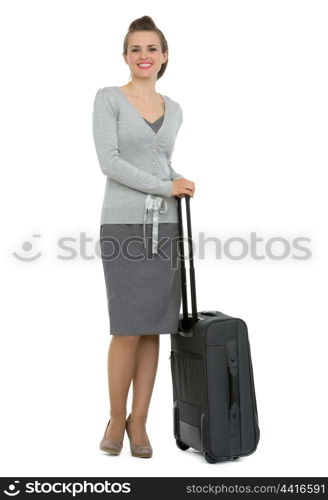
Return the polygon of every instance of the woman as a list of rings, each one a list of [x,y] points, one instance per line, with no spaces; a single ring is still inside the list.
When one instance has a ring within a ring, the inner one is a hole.
[[[182,109],[177,102],[156,92],[155,83],[165,72],[168,59],[168,49],[166,39],[149,16],[144,16],[131,23],[124,41],[123,57],[131,72],[131,80],[127,85],[100,88],[96,94],[93,111],[93,135],[100,166],[107,179],[100,224],[100,240],[107,295],[111,339],[108,355],[108,375],[110,406],[110,417],[99,448],[106,452],[118,455],[122,448],[125,428],[129,437],[131,454],[137,457],[152,457],[152,449],[146,430],[146,421],[158,363],[160,334],[177,333],[181,296],[180,279],[177,255],[178,221],[176,196],[194,195],[195,185],[172,168],[171,160],[175,139],[182,122]],[[130,384],[133,379],[133,399],[131,413],[126,421],[126,405]]]

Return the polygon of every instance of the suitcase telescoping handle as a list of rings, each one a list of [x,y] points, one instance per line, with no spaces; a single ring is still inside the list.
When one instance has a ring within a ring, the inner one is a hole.
[[[195,274],[193,256],[192,233],[191,225],[190,202],[190,195],[184,195],[186,202],[187,225],[188,235],[189,263],[190,282],[191,294],[192,316],[190,319],[188,311],[186,276],[185,258],[184,249],[183,230],[182,209],[182,200],[179,196],[175,196],[177,201],[178,209],[179,233],[179,256],[181,259],[181,273],[182,295],[183,317],[180,321],[179,329],[184,332],[190,331],[199,319],[197,313],[196,293],[195,278]]]

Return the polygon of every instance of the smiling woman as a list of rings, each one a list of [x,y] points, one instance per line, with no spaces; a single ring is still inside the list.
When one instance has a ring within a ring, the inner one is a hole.
[[[144,16],[132,23],[124,40],[123,57],[131,72],[132,81],[123,86],[108,86],[99,88],[95,96],[93,112],[93,136],[100,167],[107,179],[100,223],[100,242],[107,297],[111,340],[108,356],[108,373],[111,416],[100,444],[100,450],[117,455],[121,451],[126,423],[132,455],[140,457],[152,457],[152,449],[145,428],[149,405],[157,368],[160,334],[178,334],[181,287],[180,266],[178,258],[178,244],[179,228],[176,196],[194,195],[194,183],[173,170],[171,159],[177,135],[183,120],[182,108],[179,103],[167,96],[156,92],[154,83],[164,74],[168,60],[168,47],[164,36],[150,17]],[[126,418],[127,395],[133,379],[133,397],[132,412],[127,423]]]
[[[151,67],[152,73],[157,81],[164,73],[168,63],[168,43],[162,31],[157,27],[152,19],[148,16],[144,16],[132,22],[124,39],[123,46],[123,56],[126,63],[130,66],[131,74],[133,74],[132,67],[137,67],[144,71],[144,69],[149,70]],[[138,65],[149,62],[151,65],[148,69]]]

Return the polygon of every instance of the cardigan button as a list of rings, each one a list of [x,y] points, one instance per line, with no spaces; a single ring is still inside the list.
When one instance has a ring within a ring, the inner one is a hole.
[[[156,149],[153,149],[154,152],[156,152]]]

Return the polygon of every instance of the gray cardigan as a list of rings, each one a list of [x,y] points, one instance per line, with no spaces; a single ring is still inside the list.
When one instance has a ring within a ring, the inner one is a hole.
[[[171,159],[174,148],[175,140],[183,120],[182,108],[177,102],[165,95],[162,95],[165,103],[165,111],[162,127],[156,132],[151,128],[136,108],[118,86],[99,88],[95,96],[92,116],[93,136],[98,160],[102,171],[107,177],[102,209],[100,224],[137,223],[153,223],[153,250],[156,251],[156,238],[159,222],[178,222],[176,198],[172,195],[173,179],[184,177],[173,169]]]

